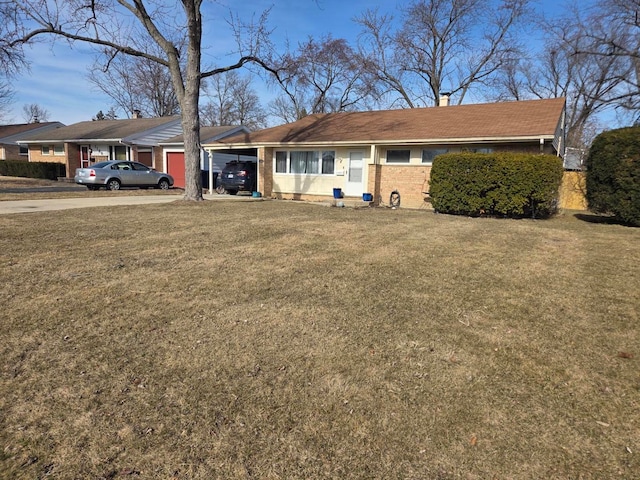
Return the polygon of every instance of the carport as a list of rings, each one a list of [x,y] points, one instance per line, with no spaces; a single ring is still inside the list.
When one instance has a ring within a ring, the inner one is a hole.
[[[222,160],[225,164],[234,160],[241,161],[250,161],[257,164],[257,179],[256,190],[260,192],[260,166],[258,161],[257,150],[256,148],[233,149],[215,149],[207,148],[206,150],[208,154],[208,176],[209,194],[213,194],[215,189],[214,174],[214,163],[217,163],[217,167],[221,170],[225,166],[218,163]]]

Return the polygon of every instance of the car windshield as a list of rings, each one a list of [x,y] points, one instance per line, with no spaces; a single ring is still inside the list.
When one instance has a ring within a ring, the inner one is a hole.
[[[91,166],[91,168],[104,168],[111,164],[113,162],[107,161],[103,161],[105,162],[98,162]]]

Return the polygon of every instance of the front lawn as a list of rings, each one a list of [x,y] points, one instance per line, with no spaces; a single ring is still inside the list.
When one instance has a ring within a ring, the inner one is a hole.
[[[474,219],[399,209],[343,209],[283,201],[177,203],[0,216],[0,326],[2,330],[0,398],[0,478],[50,478],[325,479],[632,479],[640,477],[640,337],[637,318],[640,301],[640,230],[606,223],[588,223],[568,213],[547,221]]]

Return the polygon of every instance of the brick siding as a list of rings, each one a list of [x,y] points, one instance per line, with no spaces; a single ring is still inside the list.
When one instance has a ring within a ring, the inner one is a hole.
[[[372,192],[375,203],[384,205],[388,204],[392,192],[397,191],[400,195],[401,203],[401,207],[412,208],[431,208],[428,197],[424,192],[428,192],[429,186],[428,182],[431,168],[430,165],[369,165],[368,186],[368,192]]]

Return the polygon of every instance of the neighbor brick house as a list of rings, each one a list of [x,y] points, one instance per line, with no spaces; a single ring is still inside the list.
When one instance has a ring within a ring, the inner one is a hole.
[[[332,198],[334,189],[339,187],[346,198],[362,198],[363,193],[371,193],[375,202],[386,202],[394,190],[401,194],[403,206],[418,208],[426,203],[432,161],[436,155],[447,152],[466,151],[481,152],[512,151],[542,153],[562,156],[564,149],[565,99],[553,99],[379,111],[353,112],[310,115],[296,122],[254,132],[237,135],[202,145],[205,149],[216,152],[253,149],[257,158],[259,174],[258,188],[266,197],[289,199],[318,200]]]
[[[137,161],[163,172],[163,149],[159,145],[160,141],[176,136],[182,132],[180,117],[174,117],[139,118],[116,120],[86,121],[44,132],[34,134],[17,141],[21,145],[27,146],[28,152],[28,160],[32,162],[52,162],[61,163],[66,166],[66,177],[73,178],[76,168],[89,166],[95,162],[106,160],[130,160]]]
[[[40,123],[17,124],[5,125],[0,125],[0,160],[12,160],[17,161],[22,160],[27,161],[28,157],[27,147],[19,145],[18,140],[30,135],[39,133],[43,133],[53,129],[56,129],[64,126],[64,124],[57,122],[42,122]]]

